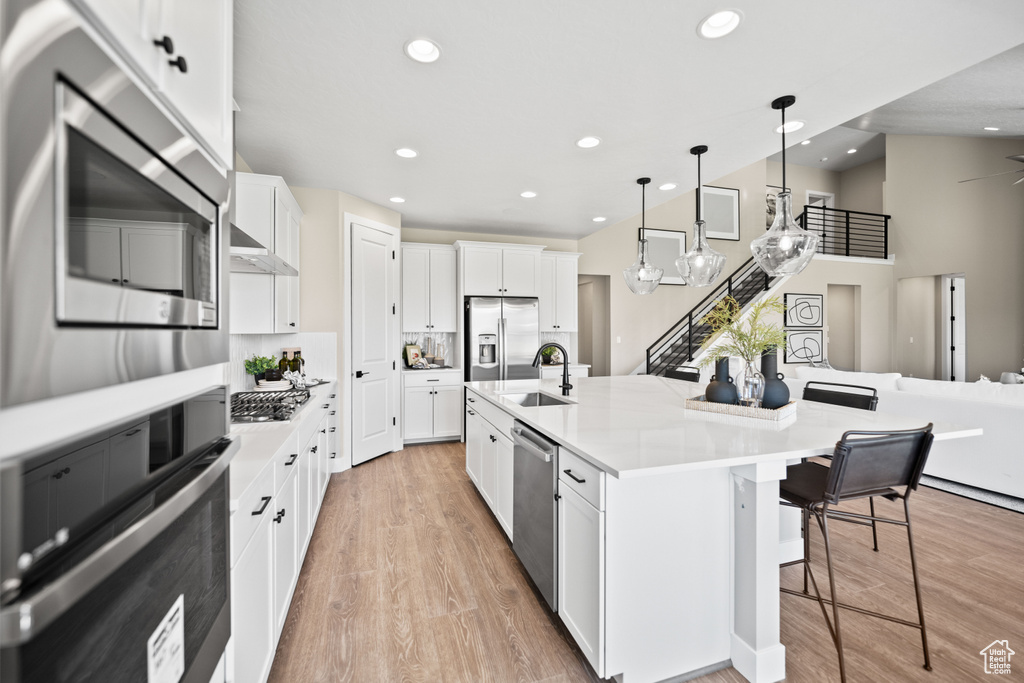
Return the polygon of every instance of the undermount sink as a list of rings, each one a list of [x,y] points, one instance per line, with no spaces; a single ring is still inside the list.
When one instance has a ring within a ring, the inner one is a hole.
[[[500,394],[500,396],[522,406],[527,407],[567,405],[573,404],[571,401],[561,399],[551,395],[538,392],[532,392],[528,393],[516,393]]]

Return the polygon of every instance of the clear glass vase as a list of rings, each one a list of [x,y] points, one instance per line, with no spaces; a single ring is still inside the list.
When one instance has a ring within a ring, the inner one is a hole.
[[[743,372],[739,385],[739,404],[752,407],[761,407],[762,398],[764,393],[765,383],[764,375],[757,368],[754,361],[745,361]]]

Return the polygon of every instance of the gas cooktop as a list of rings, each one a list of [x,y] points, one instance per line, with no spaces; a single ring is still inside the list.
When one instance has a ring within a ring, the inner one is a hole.
[[[235,423],[244,423],[278,421],[288,421],[296,409],[310,398],[310,393],[306,390],[285,390],[281,391],[257,391],[239,392],[232,395],[231,400],[231,420]]]

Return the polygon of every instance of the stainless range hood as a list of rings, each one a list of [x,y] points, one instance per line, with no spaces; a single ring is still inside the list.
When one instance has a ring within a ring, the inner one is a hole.
[[[272,274],[286,276],[297,276],[299,271],[254,239],[235,225],[231,224],[230,266],[231,272]]]

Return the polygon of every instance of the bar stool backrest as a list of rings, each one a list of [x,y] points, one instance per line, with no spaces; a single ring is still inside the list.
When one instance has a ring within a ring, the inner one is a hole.
[[[805,385],[802,398],[806,400],[874,411],[878,402],[877,390],[871,387],[818,381],[810,381]],[[840,390],[821,388],[828,387],[839,388]]]
[[[932,423],[923,428],[894,432],[848,431],[836,445],[823,500],[832,503],[879,494],[887,489],[904,488],[903,496],[911,489],[916,489],[933,442]]]
[[[679,367],[666,371],[665,376],[674,379],[691,382],[700,383],[700,368],[689,366],[679,366]]]

